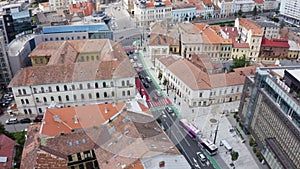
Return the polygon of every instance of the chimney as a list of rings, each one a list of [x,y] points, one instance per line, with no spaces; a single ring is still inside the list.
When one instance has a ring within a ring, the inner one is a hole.
[[[78,118],[75,114],[74,116],[73,120],[74,118],[74,123],[77,124],[78,124]]]

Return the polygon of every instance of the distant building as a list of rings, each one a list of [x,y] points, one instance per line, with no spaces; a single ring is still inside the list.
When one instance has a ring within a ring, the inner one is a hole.
[[[138,26],[149,26],[151,22],[165,20],[169,21],[171,24],[172,14],[172,9],[171,2],[168,0],[158,0],[156,1],[152,0],[150,1],[143,0],[139,1],[136,1],[134,4],[134,17]]]
[[[104,104],[57,109],[48,109],[41,125],[31,125],[28,130],[27,138],[22,155],[21,169],[35,168],[39,169],[49,165],[52,168],[120,168],[133,169],[143,169],[162,168],[166,166],[169,168],[190,168],[189,164],[177,149],[175,145],[171,142],[155,120],[149,109],[139,102],[134,101],[130,102],[119,102],[111,104]]]
[[[298,9],[300,9],[300,1],[298,0],[283,0],[285,1],[281,1],[280,6],[280,15],[282,15],[283,16],[285,21],[291,24],[293,24],[297,26],[300,26],[300,12],[299,14]]]
[[[277,10],[279,9],[280,1],[276,0],[264,0],[263,9],[265,11],[272,11]]]
[[[0,137],[0,143],[1,147],[0,152],[0,157],[1,161],[0,164],[0,168],[4,169],[8,168],[6,169],[14,168],[14,159],[18,144],[13,140],[5,135],[6,134],[1,134]]]
[[[33,31],[32,14],[31,9],[28,9],[23,6],[29,5],[23,2],[19,2],[17,3],[13,3],[0,7],[2,8],[1,19],[1,30],[2,28],[4,32],[5,41],[7,44],[11,42],[17,37],[19,37],[27,34],[31,34]]]
[[[50,8],[50,3],[48,2],[42,2],[44,3],[39,3],[39,9],[43,12],[50,12],[51,11]]]
[[[249,44],[249,53],[248,58],[249,60],[254,62],[258,61],[259,54],[260,52],[260,48],[262,40],[263,35],[263,31],[260,26],[259,26],[247,19],[243,18],[237,18],[235,21],[235,27],[237,27],[241,38],[240,42],[245,42]]]
[[[67,0],[49,0],[50,10],[52,11],[61,10],[59,9],[65,10],[63,9],[68,9],[69,1]]]
[[[273,39],[269,40],[265,38],[262,38],[262,42],[261,44],[260,51],[259,60],[272,61],[276,61],[278,58],[278,60],[287,59],[290,46],[289,45],[288,40],[278,39]]]
[[[174,28],[170,28],[162,23],[158,22],[152,26],[151,29],[150,38],[148,48],[149,46],[149,55],[152,57],[153,61],[156,56],[166,55],[173,54],[179,54],[180,52],[180,46],[179,33],[178,29]]]
[[[227,17],[232,15],[236,12],[234,0],[218,0],[214,2],[217,4],[215,5],[218,5],[220,7],[221,11],[221,17]]]
[[[89,62],[82,61],[82,57],[85,61],[89,55],[89,60],[96,53],[80,53],[78,59],[81,60],[73,64],[72,62],[77,61],[72,54],[70,56],[68,52],[72,52],[72,48],[65,53],[67,55],[53,55],[50,57],[48,65],[28,67],[24,68],[17,73],[12,80],[9,87],[11,87],[20,113],[29,114],[43,114],[48,107],[52,104],[55,104],[60,107],[64,107],[109,102],[120,101],[134,98],[136,94],[135,87],[135,77],[136,73],[130,63],[124,50],[120,48],[111,48],[109,45],[102,48],[107,53],[99,53],[93,57],[96,59],[99,57],[99,61]],[[45,59],[43,55],[39,57]],[[81,42],[76,45],[82,44]],[[117,51],[112,50],[117,49]]]
[[[234,4],[235,10],[237,13],[240,9],[243,12],[252,12],[254,8],[255,4],[256,3],[252,0],[234,0]]]
[[[271,39],[276,38],[274,39],[279,39],[280,37],[280,29],[279,24],[275,23],[276,22],[265,21],[263,22],[257,22],[258,25],[262,28],[264,37],[270,40]]]
[[[95,10],[95,4],[93,0],[82,1],[78,1],[74,0],[73,2],[68,4],[70,13],[72,14],[82,12],[84,16],[87,16],[92,15]]]
[[[277,67],[258,68],[255,76],[247,76],[244,87],[239,109],[239,116],[246,132],[250,132],[254,136],[255,140],[258,145],[258,150],[262,150],[262,154],[266,162],[270,168],[300,168],[300,160],[299,156],[300,148],[300,108],[299,103],[300,83],[299,79],[300,71],[300,66],[293,66],[289,67]]]
[[[177,2],[172,4],[172,23],[174,24],[178,22],[189,21],[191,21],[196,18],[196,9],[195,5],[194,5],[190,3],[189,4],[181,2]]]

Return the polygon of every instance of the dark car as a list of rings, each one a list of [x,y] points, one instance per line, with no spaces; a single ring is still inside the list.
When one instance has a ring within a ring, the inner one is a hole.
[[[36,122],[41,122],[43,118],[43,115],[38,115],[38,117],[37,115],[33,121]]]
[[[173,113],[174,112],[172,108],[168,106],[166,107],[165,108],[166,112],[169,113]]]
[[[146,82],[144,83],[143,84],[145,88],[149,88],[149,83]]]
[[[23,118],[25,119],[21,119],[20,122],[21,123],[31,123],[32,122],[31,119],[27,118]]]

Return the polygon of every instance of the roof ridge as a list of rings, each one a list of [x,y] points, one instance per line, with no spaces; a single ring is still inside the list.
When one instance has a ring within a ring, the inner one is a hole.
[[[66,155],[62,153],[57,151],[45,146],[41,145],[40,144],[39,148],[44,151],[56,156],[61,157],[59,158],[67,159]]]

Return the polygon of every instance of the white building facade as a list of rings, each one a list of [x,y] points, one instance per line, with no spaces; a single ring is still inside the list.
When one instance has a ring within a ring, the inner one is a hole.
[[[138,26],[149,26],[151,22],[159,21],[163,20],[167,20],[171,21],[172,17],[172,7],[170,2],[168,1],[148,1],[142,0],[140,1],[136,1],[134,4],[134,15],[136,22]]]
[[[108,68],[104,65],[94,70],[94,73],[88,68],[82,70],[80,64],[93,68],[97,63],[83,63],[66,66],[67,68],[63,69],[64,65],[33,67],[24,68],[14,77],[10,84],[19,112],[26,114],[43,114],[49,106],[63,107],[78,106],[101,103],[110,103],[120,101],[124,101],[134,98],[136,94],[135,81],[135,73],[132,67],[130,69],[130,63],[123,63],[118,68],[112,67]],[[109,76],[103,77],[106,71],[110,71],[110,68],[115,69]],[[40,68],[45,69],[44,73],[40,73],[38,72]],[[61,75],[57,72],[62,72],[62,75]]]
[[[281,14],[284,18],[286,22],[293,24],[297,26],[300,26],[300,15],[299,11],[300,7],[300,0],[282,0],[280,4],[280,16]]]
[[[223,73],[221,74],[209,75],[202,71],[186,59],[179,59],[177,60],[169,58],[164,58],[162,57],[155,60],[155,68],[157,75],[162,72],[162,79],[167,79],[169,85],[171,89],[174,89],[178,97],[178,102],[182,97],[182,100],[186,101],[190,107],[198,107],[209,106],[213,104],[217,104],[239,100],[243,89],[243,77],[239,80],[236,84],[232,85],[226,82],[228,79],[227,75]],[[218,81],[221,80],[223,84],[216,86],[213,81],[217,77]],[[184,74],[180,74],[175,70],[180,70],[184,72]],[[198,78],[198,75],[208,79],[204,80]],[[191,75],[187,78],[184,78],[189,74]]]

